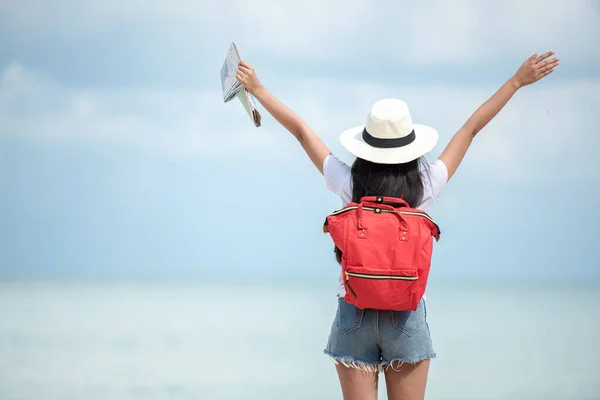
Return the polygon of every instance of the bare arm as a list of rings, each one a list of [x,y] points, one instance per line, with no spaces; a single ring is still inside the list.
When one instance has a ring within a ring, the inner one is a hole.
[[[537,57],[536,53],[523,63],[515,75],[510,78],[505,84],[474,112],[461,128],[454,135],[440,156],[440,158],[444,163],[448,169],[448,181],[457,169],[476,135],[497,115],[513,96],[519,88],[533,83],[550,74],[559,64],[559,58],[547,59],[555,53],[551,51]]]
[[[300,117],[279,100],[259,82],[255,72],[251,65],[243,61],[239,65],[237,78],[248,91],[253,94],[268,112],[286,129],[296,137],[311,160],[320,173],[323,174],[323,164],[325,159],[330,153],[329,149],[321,140]]]

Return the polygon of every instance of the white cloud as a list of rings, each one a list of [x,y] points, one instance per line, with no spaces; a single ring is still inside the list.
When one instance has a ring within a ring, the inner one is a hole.
[[[63,87],[14,63],[4,70],[0,83],[0,134],[25,136],[34,140],[99,141],[164,155],[209,158],[245,157],[250,152],[258,152],[264,159],[293,160],[302,157],[300,148],[278,124],[260,107],[264,126],[255,129],[239,103],[223,104],[219,92],[155,90],[127,90],[75,89]],[[482,180],[484,176],[499,182],[510,182],[516,180],[583,179],[594,178],[599,165],[596,155],[600,142],[594,129],[600,104],[600,81],[595,81],[554,84],[551,77],[542,82],[522,90],[478,136],[464,163],[470,166],[462,169]],[[438,155],[450,138],[475,109],[495,91],[497,87],[424,86],[402,87],[387,86],[365,82],[350,82],[335,80],[300,80],[273,86],[275,94],[302,116],[335,152],[349,161],[337,138],[342,129],[362,123],[372,102],[384,97],[399,97],[407,100],[416,122],[430,124],[438,129],[441,136],[439,144],[432,156]]]
[[[166,1],[116,0],[72,1],[10,0],[4,3],[0,22],[15,35],[62,35],[66,37],[75,33],[80,37],[110,31],[116,26],[122,29],[151,31],[156,30],[167,36],[174,35],[178,42],[189,43],[191,38],[201,42],[215,41],[226,37],[243,41],[251,47],[295,59],[342,60],[357,62],[398,62],[415,65],[457,64],[468,65],[495,62],[510,54],[528,55],[533,52],[554,48],[567,60],[582,62],[600,62],[596,49],[600,42],[600,11],[593,0],[575,0],[550,3],[542,0],[482,2],[474,0],[462,0],[450,2],[444,0],[367,2],[355,0],[307,0],[300,2],[223,0],[219,2],[179,0]]]
[[[186,155],[207,158],[225,153],[230,155],[256,148],[269,148],[273,143],[265,129],[259,130],[254,127],[240,104],[236,101],[224,105],[220,92],[175,91],[163,90],[113,91],[74,89],[59,86],[46,78],[27,71],[18,64],[11,64],[3,72],[0,79],[0,134],[27,137],[39,140],[79,141],[83,140],[106,142],[161,154]]]
[[[554,49],[565,59],[578,60],[599,60],[594,49],[600,41],[600,13],[594,9],[592,1],[584,0],[554,2],[551,7],[544,0],[488,2],[465,0],[449,2],[442,0],[431,0],[426,2],[415,2],[414,8],[410,9],[417,21],[404,20],[404,25],[408,27],[410,56],[400,61],[424,64],[447,63],[465,65],[470,65],[493,60],[500,62],[511,54],[520,54],[527,57],[530,53]],[[389,14],[396,15],[407,9],[404,4],[395,3],[395,10]],[[396,37],[389,41],[390,46],[398,48],[404,42]]]

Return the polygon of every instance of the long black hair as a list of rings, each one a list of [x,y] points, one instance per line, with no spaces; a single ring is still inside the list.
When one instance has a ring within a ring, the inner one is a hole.
[[[384,196],[400,198],[404,200],[412,207],[418,207],[422,200],[424,194],[423,171],[428,178],[427,170],[422,171],[422,168],[428,168],[424,156],[409,162],[398,164],[379,164],[359,158],[356,159],[351,168],[352,184],[352,202],[359,202],[362,197],[367,196]],[[337,262],[341,263],[342,254],[340,249],[336,245],[335,250]]]

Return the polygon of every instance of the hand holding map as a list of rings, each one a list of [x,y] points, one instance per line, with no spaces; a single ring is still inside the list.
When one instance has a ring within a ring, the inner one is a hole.
[[[261,126],[261,118],[260,114],[256,108],[256,104],[253,97],[242,85],[237,79],[236,74],[241,60],[236,44],[232,43],[229,49],[228,53],[221,69],[221,79],[224,104],[236,97],[239,99],[249,116],[252,120],[257,128]]]

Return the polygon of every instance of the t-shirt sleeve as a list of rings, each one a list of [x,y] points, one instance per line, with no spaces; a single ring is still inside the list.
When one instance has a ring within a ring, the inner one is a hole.
[[[431,190],[432,196],[434,200],[440,196],[442,191],[446,184],[448,179],[448,171],[446,166],[442,160],[439,159],[434,162],[430,164],[429,173],[430,171]]]
[[[324,161],[323,170],[326,186],[330,191],[340,196],[343,203],[349,203],[352,197],[351,188],[351,168],[331,153]]]
[[[428,165],[427,172],[424,176],[424,192],[422,201],[418,208],[428,212],[440,195],[447,182],[448,172],[446,165],[439,159]]]

